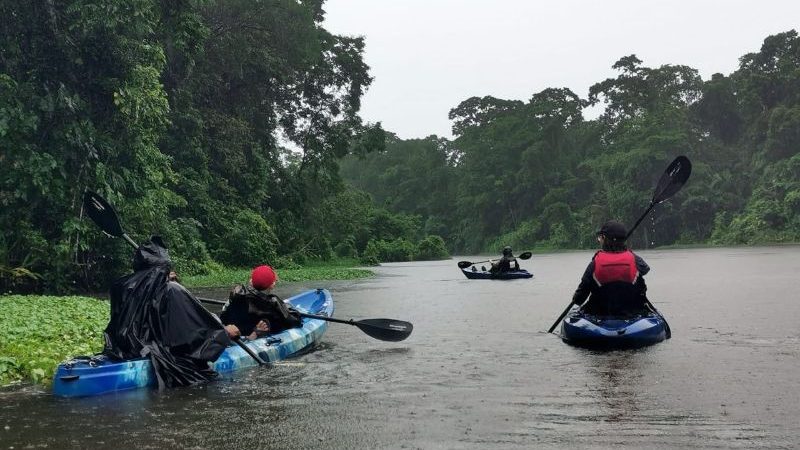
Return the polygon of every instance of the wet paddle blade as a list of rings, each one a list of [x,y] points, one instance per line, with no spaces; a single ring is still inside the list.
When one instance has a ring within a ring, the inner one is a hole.
[[[124,233],[116,213],[113,208],[103,197],[96,193],[87,190],[84,194],[83,199],[84,210],[91,220],[100,227],[103,232],[114,237],[122,237]]]
[[[532,254],[532,252],[526,251],[528,252],[524,252],[517,257],[519,259],[526,260],[531,258]]]
[[[469,261],[460,261],[457,263],[459,268],[464,269],[469,267],[474,264],[473,263]]]
[[[395,342],[404,340],[410,335],[413,329],[413,325],[408,322],[390,319],[363,319],[352,323],[368,335],[376,339]]]
[[[669,198],[681,189],[688,179],[692,170],[692,165],[688,158],[684,156],[678,156],[667,168],[658,183],[652,202],[654,205],[662,202]]]

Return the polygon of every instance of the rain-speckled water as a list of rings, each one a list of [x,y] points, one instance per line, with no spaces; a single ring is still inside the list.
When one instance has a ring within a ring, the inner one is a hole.
[[[388,264],[376,269],[378,277],[359,281],[280,286],[283,296],[316,285],[329,288],[335,297],[337,318],[390,317],[414,322],[414,334],[402,343],[375,341],[351,326],[332,324],[319,348],[301,357],[263,369],[253,368],[204,386],[161,392],[149,390],[85,399],[58,399],[35,387],[0,389],[0,448],[132,447],[249,448],[586,448],[800,448],[800,247],[640,251],[653,269],[647,279],[651,299],[669,319],[674,338],[646,349],[602,353],[572,348],[545,331],[564,308],[592,252],[575,252],[536,256],[522,265],[535,273],[535,279],[507,281],[466,280],[452,261]]]

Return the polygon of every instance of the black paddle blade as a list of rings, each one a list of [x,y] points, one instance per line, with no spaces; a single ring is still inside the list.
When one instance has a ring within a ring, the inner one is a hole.
[[[532,252],[528,251],[526,252],[524,252],[517,257],[519,259],[526,260],[531,258],[532,256]]]
[[[457,263],[459,268],[464,269],[469,267],[472,265],[474,265],[469,261],[460,261]]]
[[[115,210],[103,197],[96,193],[87,190],[84,194],[83,199],[84,210],[91,220],[95,222],[100,227],[102,231],[111,236],[116,237],[122,237],[124,233]]]
[[[368,335],[376,339],[395,342],[404,340],[410,335],[413,329],[413,325],[408,322],[390,319],[363,319],[352,323]]]
[[[688,179],[692,170],[692,165],[688,158],[684,156],[678,156],[667,168],[658,183],[652,202],[654,205],[662,202],[669,198],[681,189]]]

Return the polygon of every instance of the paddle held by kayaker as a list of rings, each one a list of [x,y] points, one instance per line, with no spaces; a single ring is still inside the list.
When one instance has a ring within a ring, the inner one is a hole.
[[[615,221],[607,221],[596,234],[601,250],[596,253],[587,267],[573,296],[572,303],[581,306],[584,312],[600,316],[619,316],[639,314],[647,310],[646,285],[643,277],[651,270],[645,261],[626,247],[625,242],[627,231],[622,223]]]
[[[255,339],[269,333],[275,333],[302,325],[301,318],[297,312],[287,306],[280,297],[271,293],[278,280],[277,274],[270,265],[262,265],[253,269],[249,282],[245,285],[237,285],[231,290],[228,301],[224,306],[219,316],[229,333],[236,332],[251,339]]]

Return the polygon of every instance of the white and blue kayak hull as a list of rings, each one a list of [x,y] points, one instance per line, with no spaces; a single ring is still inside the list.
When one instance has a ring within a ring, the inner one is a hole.
[[[125,361],[113,361],[102,355],[92,357],[78,358],[60,364],[54,374],[52,391],[54,395],[65,397],[76,397],[97,395],[146,387],[157,386],[157,380],[155,372],[149,358],[141,358]],[[251,341],[241,340],[266,362],[276,362],[290,357],[310,348],[320,341],[328,326],[328,322],[318,319],[302,318],[302,327],[292,328]],[[332,296],[326,289],[316,289],[301,293],[285,300],[291,307],[305,313],[332,317],[334,308]],[[227,373],[258,365],[258,363],[239,346],[233,345],[226,349],[211,366],[218,373]]]

